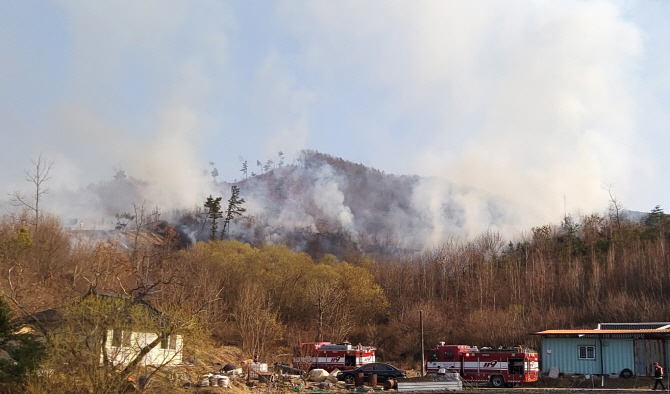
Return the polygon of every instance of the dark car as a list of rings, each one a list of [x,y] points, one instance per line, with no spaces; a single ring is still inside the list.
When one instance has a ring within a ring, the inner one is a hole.
[[[382,382],[391,379],[399,379],[406,378],[406,372],[386,363],[369,363],[352,370],[342,371],[338,373],[337,378],[339,380],[343,380],[349,384],[353,384],[357,375],[362,372],[366,381],[371,375],[376,374],[378,382]]]

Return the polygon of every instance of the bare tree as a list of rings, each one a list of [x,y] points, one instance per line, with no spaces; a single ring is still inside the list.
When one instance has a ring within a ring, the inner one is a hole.
[[[282,324],[276,311],[276,307],[269,298],[267,294],[260,284],[250,283],[240,289],[239,301],[234,310],[233,315],[242,340],[242,349],[251,354],[257,354],[262,356],[267,348],[276,340],[280,338],[285,328]]]
[[[25,172],[25,180],[33,184],[35,188],[33,198],[24,195],[17,191],[12,194],[12,201],[14,205],[21,206],[30,211],[34,212],[34,227],[36,232],[38,226],[40,211],[40,200],[42,195],[48,193],[48,189],[45,188],[44,183],[51,179],[50,172],[54,164],[54,160],[46,160],[41,154],[36,161],[31,159],[33,166],[33,170]]]
[[[610,213],[610,218],[614,219],[617,229],[621,229],[621,223],[623,207],[622,203],[612,194],[611,185],[607,185],[605,188],[608,192],[610,199],[609,211]]]
[[[134,237],[134,250],[137,251],[142,230],[159,222],[161,213],[158,207],[153,208],[149,213],[146,207],[147,202],[145,199],[141,204],[133,203],[134,214],[126,213],[132,222],[134,227],[133,231]]]
[[[162,244],[167,248],[155,248],[155,245],[149,241],[153,226],[159,222],[161,213],[158,207],[153,208],[150,212],[146,207],[147,201],[143,201],[142,204],[133,203],[134,215],[132,232],[133,242],[133,247],[130,255],[134,265],[135,286],[129,293],[135,297],[141,299],[164,286],[172,283],[175,277],[174,273],[163,269],[166,261],[169,257],[171,237],[174,237],[174,232],[167,234]]]
[[[341,285],[329,279],[324,278],[310,283],[305,290],[309,297],[314,301],[318,308],[318,325],[319,331],[317,335],[317,341],[322,341],[324,337],[339,341],[344,339],[352,332],[355,325],[355,321],[351,309],[351,305],[347,303],[347,292]]]

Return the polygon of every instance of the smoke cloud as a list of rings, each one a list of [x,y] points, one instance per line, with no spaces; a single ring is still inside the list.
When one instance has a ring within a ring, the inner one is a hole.
[[[605,211],[609,200],[607,185],[628,208],[648,210],[668,196],[670,189],[648,190],[670,164],[648,144],[664,125],[646,118],[667,119],[663,102],[669,91],[667,70],[653,54],[670,52],[648,43],[665,43],[661,30],[644,25],[652,7],[608,1],[507,2],[375,1],[278,1],[265,4],[165,1],[91,3],[73,0],[36,8],[29,4],[0,5],[0,56],[8,60],[0,64],[0,123],[4,139],[0,152],[0,179],[5,193],[31,190],[22,173],[39,154],[56,160],[44,208],[102,227],[111,225],[110,215],[144,202],[165,211],[200,207],[209,194],[226,196],[228,184],[213,182],[207,162],[213,161],[220,174],[216,181],[234,182],[245,177],[240,171],[243,160],[259,175],[265,162],[281,152],[294,159],[307,147],[392,174],[421,176],[408,181],[399,204],[384,206],[383,219],[372,219],[379,206],[354,205],[347,194],[358,187],[331,166],[310,170],[303,192],[315,198],[286,200],[279,208],[269,204],[278,188],[247,189],[247,212],[271,221],[272,228],[317,227],[320,216],[361,237],[369,230],[408,242],[438,243],[451,236],[473,237],[490,228],[510,236],[536,225],[559,221],[564,215]],[[0,202],[2,210],[12,209],[8,198]],[[121,170],[128,178],[114,181]]]

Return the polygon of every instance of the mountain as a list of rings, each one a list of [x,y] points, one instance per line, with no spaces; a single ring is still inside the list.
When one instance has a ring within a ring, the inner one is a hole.
[[[211,221],[207,219],[204,204],[208,194],[221,198],[221,207],[225,212],[232,185],[238,187],[246,210],[243,216],[232,220],[226,236],[257,246],[264,244],[284,244],[296,251],[304,251],[317,258],[325,254],[333,254],[339,258],[352,255],[395,256],[401,253],[413,253],[443,240],[445,236],[461,234],[466,220],[465,209],[452,198],[453,189],[442,184],[436,188],[433,180],[416,176],[394,175],[313,150],[304,150],[299,153],[293,164],[276,164],[263,166],[260,172],[234,182],[220,182],[210,179],[206,171],[188,187],[172,188],[154,179],[139,179],[120,171],[111,179],[88,185],[85,189],[52,193],[48,199],[65,228],[85,238],[99,239],[116,238],[121,245],[130,245],[137,236],[135,232],[138,227],[147,232],[162,222],[172,225],[179,236],[178,245],[209,240]],[[164,200],[164,195],[190,195],[189,202],[182,199]],[[219,232],[224,226],[218,223]]]
[[[315,151],[302,151],[294,165],[281,166],[265,173],[235,183],[240,188],[249,216],[237,222],[231,233],[235,238],[256,244],[261,242],[282,243],[296,250],[306,251],[313,255],[331,253],[340,257],[351,252],[380,253],[391,253],[400,250],[413,250],[420,246],[409,234],[428,225],[415,205],[413,192],[420,181],[419,176],[401,176],[385,174],[381,171]]]
[[[295,163],[266,165],[260,174],[253,174],[235,182],[207,182],[213,197],[222,197],[221,206],[225,212],[232,185],[238,187],[246,213],[232,220],[227,236],[257,246],[263,244],[284,244],[296,251],[304,251],[317,258],[330,253],[340,258],[353,255],[394,256],[413,253],[437,246],[451,238],[470,239],[489,230],[498,230],[515,223],[516,218],[504,200],[470,189],[457,187],[443,180],[409,175],[395,175],[313,150],[300,151]],[[145,224],[165,220],[174,225],[178,233],[194,242],[209,239],[211,221],[205,221],[204,198],[197,209],[164,212],[136,202],[149,200],[144,197],[152,186],[151,181],[139,180],[122,173],[113,180],[89,186],[87,192],[94,195],[95,206],[108,218],[106,228],[122,230],[136,226],[137,220],[126,220],[130,217],[141,218],[146,216]]]
[[[232,185],[239,186],[247,214],[232,224],[229,237],[256,245],[267,243],[284,244],[297,251],[304,251],[317,258],[328,252],[340,258],[354,254],[363,254],[377,257],[413,253],[435,246],[449,237],[466,237],[473,226],[473,220],[477,220],[477,231],[482,231],[504,220],[501,211],[492,198],[475,207],[484,210],[471,218],[463,200],[454,197],[468,195],[471,191],[458,189],[442,181],[417,176],[387,174],[381,171],[313,150],[305,150],[300,153],[294,164],[277,166],[269,170],[234,183],[219,183],[218,187],[224,197]],[[200,240],[206,240],[208,235],[206,227],[194,232],[192,222],[190,229],[182,230]],[[222,205],[225,209],[225,197]]]
[[[547,225],[546,221],[534,224],[532,209],[471,188],[459,187],[444,180],[413,175],[395,175],[313,150],[304,150],[299,153],[293,164],[274,163],[260,167],[260,172],[234,182],[216,182],[205,173],[201,180],[207,192],[194,200],[197,208],[165,210],[161,207],[139,202],[153,201],[151,191],[164,191],[149,180],[139,180],[120,171],[112,180],[88,186],[86,192],[67,195],[68,202],[82,211],[89,211],[106,218],[104,223],[93,227],[95,237],[122,237],[123,230],[136,228],[138,223],[147,229],[163,220],[173,226],[179,236],[177,245],[209,240],[211,221],[207,220],[204,204],[207,193],[221,199],[221,207],[225,212],[233,185],[239,188],[245,211],[243,216],[233,218],[226,236],[256,246],[264,244],[283,244],[296,251],[303,251],[318,259],[325,254],[332,254],[339,258],[363,255],[377,258],[410,254],[438,247],[451,239],[472,240],[490,231],[497,232],[506,238],[505,243],[536,226]],[[89,219],[85,225],[76,219],[67,224],[72,230],[92,230]],[[624,211],[622,216],[637,223],[644,219],[645,213]],[[122,244],[128,244],[136,236],[131,234]],[[219,222],[218,231],[224,226]]]

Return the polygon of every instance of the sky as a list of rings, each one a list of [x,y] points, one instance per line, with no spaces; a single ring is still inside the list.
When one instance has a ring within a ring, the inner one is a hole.
[[[11,210],[10,195],[16,191],[31,193],[24,174],[39,156],[54,161],[44,205],[63,216],[96,202],[78,199],[88,185],[111,180],[118,170],[152,184],[146,198],[164,208],[195,207],[212,191],[211,178],[202,174],[213,162],[222,181],[240,180],[243,160],[257,172],[256,162],[277,161],[281,151],[290,165],[301,149],[312,149],[397,175],[419,175],[429,179],[416,197],[430,205],[455,185],[466,192],[457,196],[461,205],[478,207],[492,198],[507,203],[518,218],[517,228],[560,220],[566,214],[603,213],[613,196],[627,209],[648,212],[657,205],[670,209],[670,159],[667,127],[670,115],[670,1],[417,1],[169,1],[0,1],[0,209]]]

